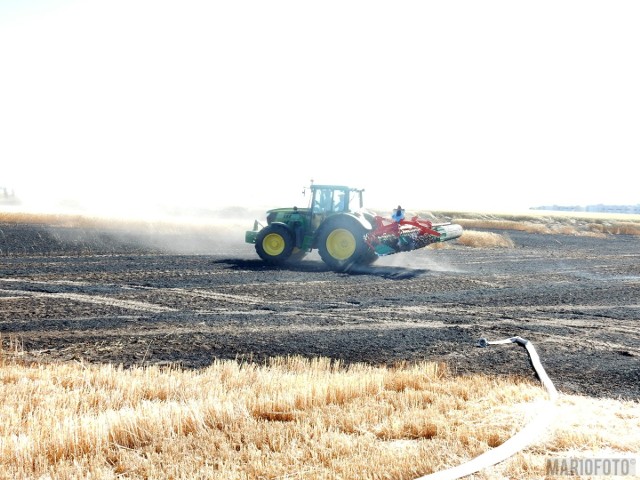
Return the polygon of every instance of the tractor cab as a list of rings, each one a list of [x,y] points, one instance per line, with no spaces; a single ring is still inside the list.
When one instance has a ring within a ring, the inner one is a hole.
[[[363,195],[364,189],[357,189],[344,186],[330,185],[312,185],[310,186],[312,193],[310,203],[310,210],[314,213],[318,214],[323,213],[339,213],[356,211],[363,208]]]
[[[339,213],[352,212],[363,208],[363,189],[357,189],[344,186],[330,185],[316,185],[312,184],[309,211],[311,215],[311,221],[314,231],[329,216]]]

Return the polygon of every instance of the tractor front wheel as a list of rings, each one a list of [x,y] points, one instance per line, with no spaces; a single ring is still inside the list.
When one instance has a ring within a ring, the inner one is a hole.
[[[285,225],[268,225],[259,232],[256,238],[255,249],[260,258],[269,264],[278,265],[284,263],[290,257],[295,246],[293,236],[290,231]]]
[[[331,269],[339,271],[347,271],[353,264],[358,262],[365,252],[367,246],[364,240],[365,230],[353,222],[339,221],[323,227],[318,236],[318,248],[319,254],[322,259]]]

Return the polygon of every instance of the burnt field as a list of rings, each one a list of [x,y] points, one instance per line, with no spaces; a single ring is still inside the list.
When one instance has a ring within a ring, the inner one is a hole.
[[[394,364],[419,360],[443,361],[454,374],[519,375],[534,377],[524,349],[514,344],[481,348],[475,345],[481,337],[492,341],[519,335],[533,342],[550,377],[561,392],[626,399],[640,399],[640,237],[631,235],[610,235],[605,238],[502,231],[514,241],[515,248],[471,248],[450,241],[444,249],[426,249],[382,258],[366,269],[344,273],[331,272],[315,253],[284,269],[265,266],[250,245],[244,243],[243,230],[183,227],[134,229],[0,223],[0,335],[4,351],[17,351],[26,361],[78,361],[136,365],[169,364],[192,368],[204,367],[216,358],[261,360],[266,357],[293,355],[330,357],[348,363]]]

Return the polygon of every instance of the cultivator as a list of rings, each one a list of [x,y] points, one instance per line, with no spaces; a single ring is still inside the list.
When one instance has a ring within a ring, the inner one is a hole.
[[[377,256],[382,256],[419,249],[434,243],[452,240],[461,236],[463,231],[461,225],[446,223],[434,224],[427,220],[414,217],[409,220],[394,221],[379,216],[374,217],[375,228],[365,236],[365,240],[369,247],[374,251]]]

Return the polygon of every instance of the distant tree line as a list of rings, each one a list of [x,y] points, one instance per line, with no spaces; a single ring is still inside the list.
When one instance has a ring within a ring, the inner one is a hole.
[[[556,205],[532,207],[531,210],[541,210],[564,211],[586,212],[603,213],[617,213],[640,214],[640,204],[634,205],[617,205],[595,204],[596,205],[578,206],[568,206]]]

